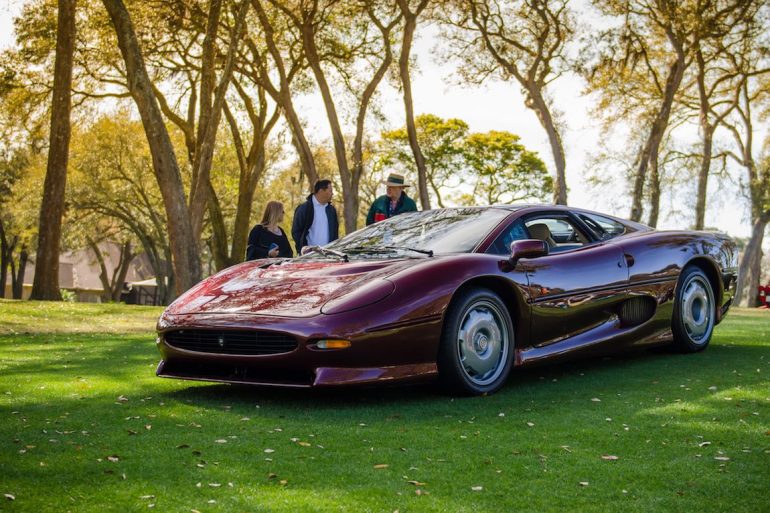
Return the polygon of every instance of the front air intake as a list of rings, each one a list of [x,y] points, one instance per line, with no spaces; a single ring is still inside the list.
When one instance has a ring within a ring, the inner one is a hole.
[[[163,335],[166,343],[175,348],[193,352],[234,355],[272,355],[290,352],[297,348],[298,344],[295,338],[287,334],[263,331],[249,330],[203,330],[188,329],[171,331]]]

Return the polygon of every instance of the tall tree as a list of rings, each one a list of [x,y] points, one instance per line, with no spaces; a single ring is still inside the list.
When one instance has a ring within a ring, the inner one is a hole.
[[[358,188],[363,168],[363,149],[364,124],[371,100],[392,62],[391,35],[401,16],[393,9],[381,8],[374,1],[354,2],[341,2],[337,0],[315,0],[297,3],[274,0],[269,2],[286,16],[302,44],[310,68],[320,91],[330,127],[342,190],[345,226],[347,233],[356,230],[358,213]],[[343,123],[338,112],[340,100],[334,94],[327,75],[329,67],[339,73],[349,92],[354,96],[357,113],[353,153],[351,163],[343,131]],[[361,87],[356,87],[355,82],[362,82]]]
[[[162,304],[167,304],[173,297],[174,278],[170,268],[172,258],[162,199],[152,169],[152,158],[141,123],[131,119],[125,110],[100,118],[78,133],[73,141],[71,165],[71,180],[67,195],[67,201],[71,207],[67,226],[69,246],[80,248],[94,247],[88,242],[90,237],[95,243],[112,242],[124,246],[126,241],[131,243],[131,253],[142,251],[148,260],[156,279],[158,295]],[[112,291],[123,282],[115,278],[110,287]]]
[[[35,261],[35,273],[31,298],[42,300],[62,300],[59,288],[59,260],[62,220],[64,213],[64,200],[71,130],[70,123],[72,74],[75,39],[75,0],[59,0],[58,7],[57,39],[51,114],[50,143],[48,157],[48,163],[40,214],[37,249]]]
[[[463,140],[468,133],[468,124],[460,119],[444,119],[432,114],[422,114],[415,117],[414,128],[418,143],[424,156],[425,178],[425,187],[429,188],[424,192],[418,179],[417,196],[422,197],[426,194],[442,208],[444,207],[443,193],[445,189],[459,186],[462,182],[463,165],[461,160]],[[381,151],[379,157],[380,163],[386,168],[399,170],[412,180],[420,174],[415,162],[407,126],[394,130],[382,132]]]
[[[616,27],[603,32],[590,44],[601,53],[597,64],[586,67],[591,90],[598,91],[603,95],[602,105],[616,104],[605,114],[609,119],[619,111],[643,113],[638,119],[646,119],[646,136],[637,154],[631,188],[632,202],[630,218],[638,222],[642,217],[645,188],[649,185],[650,209],[648,224],[655,226],[658,220],[660,196],[659,155],[662,141],[669,126],[676,96],[679,92],[686,71],[693,61],[698,42],[707,37],[721,37],[735,24],[746,18],[751,0],[718,0],[711,2],[688,0],[683,2],[670,0],[651,2],[644,0],[594,0],[594,4],[605,14],[623,22]]]
[[[177,159],[153,89],[130,16],[121,0],[103,0],[115,28],[121,53],[125,62],[127,76],[129,80],[129,89],[141,116],[152,155],[153,167],[164,202],[169,228],[177,295],[190,288],[201,278],[202,271],[198,248],[185,198],[184,189]]]
[[[567,204],[566,160],[561,133],[565,127],[560,126],[555,108],[547,93],[547,87],[565,71],[565,47],[574,33],[573,22],[568,6],[569,0],[520,0],[511,2],[502,0],[462,0],[454,3],[454,8],[441,17],[443,22],[456,29],[445,34],[450,44],[450,52],[465,65],[461,73],[466,82],[481,83],[493,76],[501,76],[506,80],[513,78],[520,86],[525,96],[525,105],[534,112],[547,134],[555,167],[552,201],[557,204]]]
[[[235,16],[235,21],[230,32],[229,44],[225,59],[225,64],[215,88],[214,84],[216,78],[214,60],[216,56],[216,48],[215,44],[221,11],[221,0],[212,0],[203,45],[203,53],[200,72],[201,76],[200,112],[193,165],[192,182],[190,196],[190,209],[191,223],[195,239],[199,241],[203,226],[203,217],[211,196],[211,188],[210,174],[215,142],[223,110],[226,95],[232,75],[236,55],[245,23],[246,14],[249,6],[249,0],[242,0]]]
[[[283,34],[275,28],[276,22],[272,19],[260,0],[252,0],[252,4],[256,12],[264,33],[264,38],[267,48],[267,52],[271,58],[278,76],[278,87],[274,86],[270,79],[266,61],[262,59],[254,59],[258,64],[262,83],[268,92],[281,107],[292,132],[292,141],[298,153],[301,162],[302,170],[311,186],[320,178],[313,159],[313,152],[305,135],[303,125],[295,108],[290,87],[292,75],[301,68],[293,64],[305,61],[304,53],[297,58],[290,52],[291,61],[288,67],[279,45],[279,37]],[[259,52],[257,45],[251,45],[252,52]],[[299,49],[304,47],[300,40]]]
[[[489,204],[512,203],[527,200],[544,200],[552,189],[552,178],[549,176],[545,165],[536,153],[526,149],[517,135],[502,131],[491,131],[484,133],[473,133],[468,135],[463,142],[462,147],[463,162],[470,173],[469,182],[475,184],[470,198],[472,204]]]
[[[418,19],[428,5],[429,0],[419,0],[416,6],[412,9],[410,0],[396,0],[404,18],[404,24],[399,61],[399,71],[403,92],[403,98],[405,109],[406,125],[409,144],[413,154],[417,170],[418,184],[420,195],[419,199],[423,210],[429,210],[431,206],[428,191],[426,162],[418,140],[414,112],[410,71],[410,55]]]
[[[762,245],[766,229],[770,221],[770,156],[766,156],[758,162],[754,152],[754,140],[756,111],[764,108],[767,112],[770,99],[770,82],[765,75],[763,82],[754,79],[742,81],[738,104],[733,117],[724,120],[723,124],[733,136],[736,151],[730,151],[729,155],[746,171],[745,182],[748,192],[752,230],[749,242],[743,253],[739,266],[739,278],[735,298],[736,303],[746,306],[757,306],[756,290],[760,283],[761,273]],[[753,51],[735,62],[745,74],[753,76],[756,71],[768,65],[765,52]]]

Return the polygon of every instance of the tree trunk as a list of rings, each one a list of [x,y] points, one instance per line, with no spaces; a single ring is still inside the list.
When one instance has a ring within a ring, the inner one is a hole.
[[[136,256],[131,249],[131,241],[125,241],[121,249],[119,267],[114,271],[112,283],[113,283],[111,300],[116,303],[120,301],[120,297],[123,290],[123,285],[132,260]]]
[[[758,306],[758,288],[761,278],[761,270],[762,244],[765,230],[770,220],[770,210],[767,210],[758,217],[754,223],[750,240],[743,254],[739,267],[737,286],[734,301],[737,305],[742,306],[754,307]]]
[[[372,97],[393,61],[392,49],[390,44],[391,32],[401,19],[401,15],[386,25],[377,20],[373,11],[369,10],[370,20],[377,25],[382,35],[385,55],[372,79],[367,85],[362,95],[356,120],[356,129],[353,146],[353,164],[351,178],[350,194],[354,201],[348,201],[346,197],[344,213],[346,233],[351,233],[357,229],[359,206],[359,194],[360,180],[364,173],[363,150],[364,127],[367,111]]]
[[[659,166],[658,153],[653,153],[650,163],[650,178],[649,182],[650,200],[650,210],[648,222],[648,226],[655,228],[658,221],[660,208],[661,188],[661,179],[659,171]]]
[[[697,71],[697,81],[699,100],[699,121],[703,147],[697,183],[696,199],[694,230],[703,230],[705,225],[706,199],[712,154],[713,142],[713,137],[718,119],[713,125],[709,123],[709,114],[710,110],[709,97],[705,84],[706,74],[706,65],[700,45],[696,53]]]
[[[311,23],[307,23],[300,27],[302,34],[303,45],[307,59],[320,90],[331,132],[340,178],[345,209],[346,230],[354,227],[347,227],[348,210],[358,203],[358,198],[353,198],[351,188],[351,176],[347,158],[347,152],[341,126],[329,85],[320,64],[320,59],[315,42],[315,34]]]
[[[23,284],[26,267],[28,260],[28,253],[26,245],[22,245],[19,256],[19,262],[16,274],[12,278],[12,295],[13,299],[23,299]]]
[[[70,121],[73,58],[75,41],[75,0],[58,0],[58,13],[57,38],[51,113],[50,136],[47,169],[40,211],[35,273],[31,298],[41,300],[61,300],[58,277],[62,219],[64,214],[66,181],[71,130]]]
[[[139,111],[146,133],[152,156],[154,170],[163,199],[168,223],[170,244],[173,257],[173,265],[177,296],[188,289],[200,280],[202,272],[198,248],[194,238],[181,175],[171,141],[155,97],[130,17],[122,0],[102,0],[115,27],[121,52],[126,65],[129,89]]]
[[[211,225],[212,233],[211,250],[217,272],[231,265],[228,252],[228,238],[226,226],[219,199],[213,191],[213,186],[209,183],[210,191],[209,195],[208,208],[209,218]]]
[[[108,273],[103,255],[97,243],[89,237],[87,238],[88,244],[95,256],[99,265],[100,272],[99,277],[103,290],[101,296],[102,302],[109,302],[112,296],[112,288],[108,277]]]
[[[198,144],[193,161],[193,176],[195,180],[190,195],[190,216],[195,242],[199,241],[203,228],[204,215],[213,190],[210,181],[210,176],[216,139],[227,92],[232,76],[236,53],[239,46],[249,4],[249,0],[243,0],[236,16],[235,24],[230,34],[230,43],[224,67],[211,104],[210,92],[203,91],[207,95],[201,94],[201,118],[199,122]],[[213,83],[213,65],[210,79]],[[204,117],[204,107],[206,112]]]
[[[411,82],[409,71],[409,60],[413,38],[416,27],[417,16],[409,11],[408,6],[404,0],[398,1],[404,15],[405,21],[399,65],[400,75],[403,88],[403,97],[405,109],[408,140],[414,156],[417,169],[419,196],[422,210],[431,210],[430,199],[428,192],[427,173],[425,159],[418,142],[414,116]],[[422,2],[423,6],[428,2]]]
[[[567,205],[566,164],[565,153],[559,132],[556,126],[549,108],[544,98],[540,87],[532,83],[527,83],[526,86],[530,101],[526,103],[528,107],[535,111],[542,126],[547,132],[556,170],[554,183],[553,196],[553,200],[554,204]]]
[[[703,153],[698,174],[696,198],[696,211],[694,227],[695,230],[703,230],[705,225],[706,200],[709,174],[710,173],[711,155],[713,144],[713,128],[707,123],[701,127],[704,132],[703,139]]]
[[[131,245],[130,241],[126,241],[121,247],[118,265],[113,270],[112,277],[110,277],[103,254],[95,241],[88,236],[87,242],[96,257],[100,270],[99,278],[103,288],[101,296],[102,302],[118,302],[129,267],[131,261],[135,255],[131,251]]]
[[[257,157],[253,170],[246,178],[244,185],[239,188],[239,193],[236,214],[233,231],[233,237],[230,256],[232,264],[244,261],[246,251],[248,235],[250,227],[249,225],[256,186],[259,182],[265,169],[265,154],[262,150]]]
[[[252,0],[252,5],[257,13],[259,19],[265,33],[265,41],[276,66],[280,82],[280,91],[270,90],[271,95],[284,111],[284,115],[292,133],[292,141],[298,153],[303,172],[307,178],[311,188],[319,179],[312,151],[304,133],[304,129],[294,107],[283,60],[274,39],[274,28],[270,23],[264,10],[259,0]]]
[[[657,155],[668,124],[675,95],[681,83],[685,69],[685,56],[681,48],[677,45],[677,58],[670,66],[664,91],[664,95],[659,109],[651,128],[645,144],[637,160],[638,162],[632,192],[632,203],[630,219],[637,222],[641,220],[642,214],[642,204],[644,188],[647,176],[647,170],[653,155]]]
[[[0,218],[0,298],[4,298],[7,284],[8,273],[8,269],[11,263],[12,255],[16,240],[12,245],[8,241],[6,235],[3,221]]]

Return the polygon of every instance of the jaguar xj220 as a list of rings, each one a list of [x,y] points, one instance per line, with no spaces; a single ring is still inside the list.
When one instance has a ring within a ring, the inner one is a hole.
[[[637,223],[581,209],[543,204],[442,209],[400,215],[357,231],[324,247],[315,247],[299,258],[256,260],[236,265],[209,277],[179,297],[159,318],[157,343],[162,357],[156,375],[170,378],[292,387],[336,386],[399,381],[437,380],[457,394],[479,394],[496,392],[517,368],[574,355],[589,356],[641,346],[670,346],[685,353],[703,351],[732,303],[737,271],[735,244],[728,237],[717,233],[686,231],[659,231]]]

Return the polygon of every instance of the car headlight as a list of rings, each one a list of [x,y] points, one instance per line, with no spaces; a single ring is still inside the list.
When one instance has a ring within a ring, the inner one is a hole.
[[[376,279],[362,285],[351,292],[326,302],[321,309],[322,314],[335,314],[349,311],[371,305],[384,299],[391,295],[395,289],[395,285],[390,281],[383,279]]]

